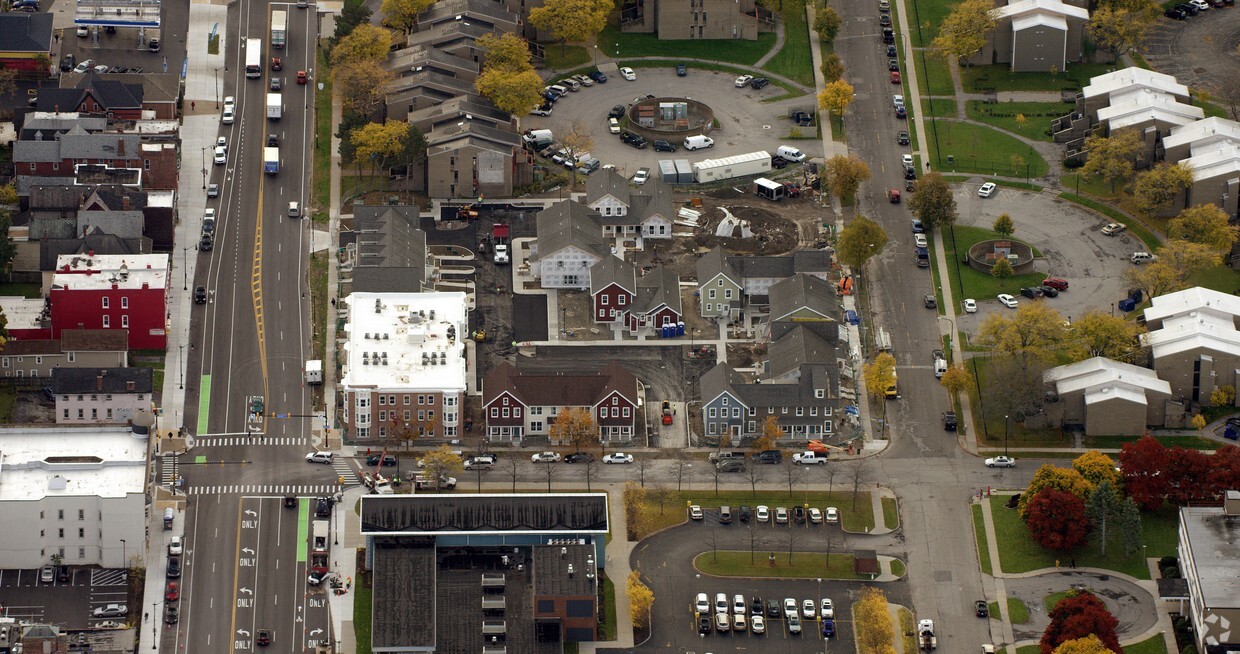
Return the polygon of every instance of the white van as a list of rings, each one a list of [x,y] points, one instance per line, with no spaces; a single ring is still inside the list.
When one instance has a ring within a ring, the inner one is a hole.
[[[1130,258],[1132,263],[1137,265],[1154,262],[1156,258],[1153,254],[1143,251],[1133,252]]]
[[[713,147],[714,142],[713,139],[703,135],[695,135],[686,137],[683,142],[683,147],[688,150],[694,150]]]
[[[777,150],[776,154],[786,160],[801,163],[806,157],[806,155],[794,147],[786,146],[780,146]]]
[[[546,88],[557,93],[562,96],[567,94],[569,91],[569,89],[562,85],[558,84],[554,84]]]
[[[936,358],[934,361],[935,378],[942,378],[947,370],[947,361],[942,358]]]

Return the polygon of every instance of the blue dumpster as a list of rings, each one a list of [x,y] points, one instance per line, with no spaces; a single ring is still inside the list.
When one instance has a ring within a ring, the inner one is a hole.
[[[1119,310],[1125,313],[1130,312],[1134,310],[1137,302],[1130,298],[1126,298],[1118,303]]]

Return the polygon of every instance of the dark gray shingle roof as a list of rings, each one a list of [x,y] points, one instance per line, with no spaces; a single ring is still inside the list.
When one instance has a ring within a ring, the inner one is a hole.
[[[52,369],[52,391],[57,394],[96,393],[118,394],[135,393],[150,394],[153,388],[153,370],[149,368],[61,368]]]

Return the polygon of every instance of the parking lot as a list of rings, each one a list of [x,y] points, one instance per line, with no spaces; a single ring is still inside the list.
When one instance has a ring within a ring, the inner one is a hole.
[[[116,569],[82,568],[69,567],[68,579],[55,578],[49,583],[40,582],[40,569],[0,570],[0,604],[6,617],[58,625],[70,629],[82,629],[108,621],[127,622],[124,617],[94,618],[91,614],[94,609],[110,604],[124,604],[128,602],[129,588],[127,571]]]
[[[672,67],[636,68],[637,81],[627,81],[617,75],[610,75],[608,82],[571,92],[555,103],[552,116],[524,116],[522,125],[531,129],[551,129],[558,138],[575,123],[591,128],[594,142],[589,152],[604,165],[610,164],[629,177],[641,166],[656,170],[660,159],[683,158],[693,161],[730,156],[762,150],[774,152],[779,145],[791,145],[803,151],[811,158],[822,157],[822,145],[814,127],[801,128],[800,132],[807,138],[792,140],[788,139],[793,123],[788,117],[792,109],[813,109],[816,100],[809,94],[772,103],[763,101],[786,94],[785,90],[773,84],[757,91],[749,87],[735,88],[735,74],[695,69],[690,65],[687,77],[678,77]],[[676,153],[656,152],[651,148],[638,150],[622,143],[618,137],[608,132],[607,113],[613,105],[627,105],[650,94],[660,97],[685,97],[710,105],[719,126],[708,135],[716,141],[713,148],[686,152],[681,146],[682,138],[669,138],[678,148]]]

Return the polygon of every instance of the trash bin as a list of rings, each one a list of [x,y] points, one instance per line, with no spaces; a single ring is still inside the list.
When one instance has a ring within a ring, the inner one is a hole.
[[[1132,298],[1126,298],[1118,303],[1119,310],[1126,313],[1133,311],[1135,309],[1136,303]]]

